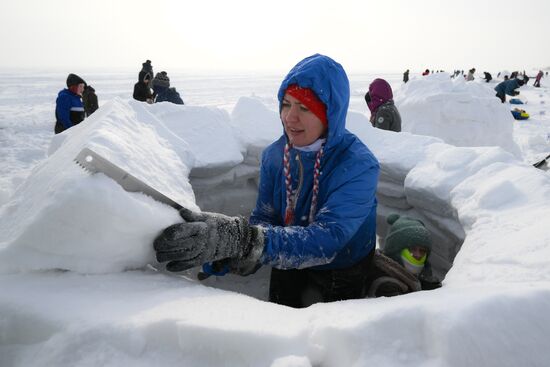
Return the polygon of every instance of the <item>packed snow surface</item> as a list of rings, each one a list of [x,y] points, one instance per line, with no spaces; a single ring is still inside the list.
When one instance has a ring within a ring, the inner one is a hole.
[[[248,215],[254,203],[261,149],[282,134],[275,95],[281,77],[197,78],[172,77],[172,84],[183,90],[184,107],[165,103],[149,105],[127,99],[134,75],[96,75],[87,76],[100,96],[100,109],[82,124],[53,137],[52,111],[56,91],[62,88],[63,75],[33,76],[22,85],[4,74],[6,85],[0,105],[0,300],[0,366],[140,366],[163,365],[210,366],[546,366],[550,357],[547,345],[550,331],[550,173],[532,167],[532,163],[548,154],[550,127],[546,112],[550,99],[547,88],[522,87],[522,95],[533,118],[523,121],[512,120],[509,104],[501,104],[493,94],[494,82],[451,80],[447,74],[413,78],[407,85],[401,85],[400,75],[383,75],[391,84],[404,123],[402,134],[371,128],[362,96],[376,75],[350,76],[353,91],[347,127],[368,145],[380,161],[378,233],[382,245],[386,227],[383,219],[392,211],[420,217],[435,235],[434,268],[445,279],[441,289],[396,297],[337,302],[296,310],[266,302],[269,273],[267,267],[251,277],[226,276],[198,282],[195,269],[179,276],[164,273],[154,259],[151,242],[163,228],[180,220],[177,211],[141,193],[129,193],[106,175],[88,173],[72,161],[84,146],[90,148],[189,209]],[[231,93],[223,94],[219,89],[231,85]]]

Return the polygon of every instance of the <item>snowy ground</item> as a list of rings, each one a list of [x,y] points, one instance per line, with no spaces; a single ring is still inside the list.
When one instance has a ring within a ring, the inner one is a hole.
[[[423,218],[436,238],[435,269],[445,279],[443,289],[397,297],[318,304],[302,311],[266,303],[269,268],[247,278],[230,276],[197,282],[194,270],[177,277],[156,271],[150,242],[161,229],[179,220],[176,211],[140,194],[126,192],[108,177],[84,173],[72,160],[83,146],[90,147],[187,207],[247,215],[254,203],[260,150],[282,133],[275,96],[282,75],[194,76],[171,74],[172,85],[178,89],[187,105],[158,104],[150,106],[130,100],[135,73],[81,74],[98,92],[101,108],[89,120],[63,134],[52,137],[55,94],[63,87],[64,73],[3,73],[0,110],[0,366],[139,365],[248,366],[547,366],[550,354],[546,347],[550,331],[550,231],[550,174],[530,165],[550,153],[549,88],[522,87],[520,96],[532,118],[516,122],[508,112],[513,106],[500,104],[492,90],[496,83],[452,81],[444,73],[427,78],[416,77],[403,87],[399,75],[350,75],[352,95],[348,125],[373,151],[380,161],[378,233],[383,244],[385,215],[395,211]],[[371,80],[381,76],[392,84],[397,105],[401,110],[405,132],[398,134],[370,128],[363,96]]]

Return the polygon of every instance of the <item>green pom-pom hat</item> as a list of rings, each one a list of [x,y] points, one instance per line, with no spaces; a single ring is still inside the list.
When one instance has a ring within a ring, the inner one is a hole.
[[[432,248],[432,243],[430,233],[423,223],[423,222],[417,219],[393,213],[388,216],[386,220],[390,227],[387,234],[383,251],[385,255],[402,264],[401,254],[403,249],[419,246],[426,248],[428,257]]]

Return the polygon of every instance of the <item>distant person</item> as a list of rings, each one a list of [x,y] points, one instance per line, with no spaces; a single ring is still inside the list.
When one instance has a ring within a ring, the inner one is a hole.
[[[98,98],[96,94],[95,93],[95,89],[90,85],[86,85],[82,94],[82,99],[85,112],[87,117],[91,115],[93,113],[98,109]]]
[[[520,94],[517,89],[524,85],[524,80],[523,75],[517,75],[516,73],[517,77],[513,79],[506,80],[498,84],[494,89],[497,93],[496,96],[500,99],[503,104],[506,100],[506,95],[515,96]]]
[[[153,89],[156,96],[155,102],[170,102],[176,104],[183,105],[184,103],[176,89],[170,86],[170,80],[166,72],[164,71],[157,73],[153,81]]]
[[[142,68],[138,76],[138,80],[142,80],[143,74],[141,73],[148,73],[150,76],[149,83],[149,87],[152,88],[153,88],[152,81],[152,79],[155,74],[154,74],[152,65],[151,60],[147,60],[143,63],[142,64]]]
[[[488,72],[484,72],[484,78],[487,83],[489,83],[492,79],[492,75]]]
[[[535,79],[534,86],[536,87],[540,87],[540,82],[542,78],[544,73],[540,70],[539,71]]]
[[[56,118],[56,122],[54,130],[55,134],[58,134],[82,122],[85,118],[85,110],[81,98],[86,82],[77,75],[72,73],[68,75],[66,82],[67,88],[60,91],[56,100],[56,108],[55,112]]]
[[[409,69],[408,69],[404,72],[403,77],[403,82],[406,83],[409,81]]]
[[[134,86],[133,98],[139,101],[144,102],[151,104],[154,102],[154,93],[150,86],[152,78],[152,75],[145,71],[141,71],[139,74],[139,80]]]
[[[367,282],[367,297],[394,296],[421,290],[431,290],[441,287],[441,282],[433,276],[430,261],[430,256],[432,249],[432,242],[430,233],[421,220],[410,217],[390,214],[386,220],[390,227],[386,236],[383,251],[376,252]]]
[[[477,69],[473,68],[469,70],[467,75],[466,77],[466,81],[472,81],[476,78],[474,78],[474,74],[476,70]]]
[[[393,93],[391,87],[387,81],[383,79],[376,79],[369,85],[369,90],[365,95],[365,100],[371,113],[370,121],[373,127],[397,132],[401,132],[401,117],[393,101]]]
[[[430,70],[428,69],[426,69],[422,74],[422,76],[426,76],[430,74]]]
[[[515,79],[518,75],[518,71],[515,71],[511,73],[509,77],[509,79]]]

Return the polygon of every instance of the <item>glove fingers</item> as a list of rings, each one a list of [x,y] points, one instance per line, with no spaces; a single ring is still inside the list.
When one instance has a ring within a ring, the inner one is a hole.
[[[186,208],[182,208],[179,212],[180,216],[187,222],[196,222],[205,221],[206,219],[206,214],[194,212]]]
[[[175,224],[165,229],[155,240],[153,244],[156,251],[171,251],[175,249],[184,247],[187,244],[182,240],[193,238],[197,238],[206,232],[207,228],[206,224],[202,222],[196,223],[181,223]]]
[[[174,250],[170,251],[157,251],[156,254],[157,261],[160,263],[170,261],[180,260],[183,261],[195,261],[199,262],[198,259],[202,252],[202,246],[197,246],[193,245],[185,247],[183,246]]]

